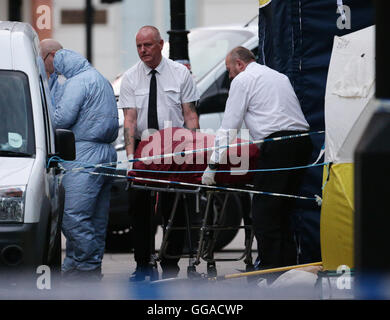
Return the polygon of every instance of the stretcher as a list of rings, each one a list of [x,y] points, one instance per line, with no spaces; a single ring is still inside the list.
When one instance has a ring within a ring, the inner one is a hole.
[[[196,271],[196,267],[200,264],[203,259],[207,264],[207,277],[213,277],[217,276],[216,262],[236,261],[243,260],[246,266],[246,270],[250,271],[253,267],[251,250],[254,236],[248,211],[244,213],[244,224],[239,226],[232,226],[222,225],[223,218],[226,213],[226,207],[229,198],[233,195],[233,191],[213,190],[206,190],[200,187],[194,188],[190,188],[166,186],[153,186],[131,182],[128,187],[147,191],[160,192],[171,192],[175,193],[175,199],[167,222],[163,231],[163,238],[159,249],[154,257],[155,261],[160,261],[162,257],[171,258],[188,258],[187,277],[192,278],[200,277],[203,275]],[[221,231],[243,229],[245,230],[245,240],[243,253],[237,257],[231,258],[221,257],[219,258],[215,257],[215,246],[218,235]],[[184,253],[179,256],[172,256],[167,253],[168,238],[171,232],[176,230],[185,230],[188,248],[188,253]],[[201,225],[194,223],[193,214],[191,214],[189,202],[194,198],[189,195],[195,195],[195,211],[194,213],[201,216]],[[222,206],[220,211],[215,212],[212,208],[213,201],[216,196],[222,196],[223,201]],[[173,226],[174,220],[177,214],[184,214],[186,223],[182,227]],[[183,199],[184,208],[184,212],[178,212],[177,206],[180,199]],[[205,205],[201,205],[200,201],[205,201]],[[195,231],[196,237],[192,236]],[[197,239],[195,244],[194,239]]]

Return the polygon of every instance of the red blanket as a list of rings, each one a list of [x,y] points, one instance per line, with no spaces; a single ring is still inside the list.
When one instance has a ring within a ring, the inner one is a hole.
[[[133,169],[144,170],[152,170],[157,172],[151,172],[133,171],[128,174],[131,176],[200,184],[202,175],[207,166],[207,163],[213,151],[212,150],[179,155],[142,162],[140,161],[134,162]],[[159,131],[150,136],[147,141],[141,141],[136,149],[134,158],[141,158],[155,155],[168,154],[213,147],[214,143],[215,135],[195,132],[182,128],[169,128]],[[249,169],[256,169],[259,155],[259,150],[256,145],[251,144],[232,148],[228,148],[227,159],[219,165],[218,170],[241,170],[235,174],[229,173],[217,172],[215,179],[217,185],[237,185],[251,183],[254,173],[245,171]],[[243,142],[246,140],[237,139],[232,142],[232,144]],[[183,173],[187,171],[192,173]],[[153,184],[149,182],[146,184]]]

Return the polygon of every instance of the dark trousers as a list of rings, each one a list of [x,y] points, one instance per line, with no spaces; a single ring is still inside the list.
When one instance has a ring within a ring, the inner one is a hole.
[[[295,200],[292,198],[280,197],[269,195],[253,195],[252,210],[253,226],[258,248],[258,258],[260,261],[259,267],[263,268],[271,268],[297,264],[297,248],[292,227],[290,213]],[[312,149],[312,144],[309,136],[295,138],[278,141],[271,141],[263,143],[260,147],[259,169],[281,168],[307,165],[310,160]],[[257,190],[268,192],[272,192],[285,194],[298,195],[299,188],[305,171],[303,168],[296,170],[263,172],[257,172],[254,178],[254,184]],[[266,138],[271,138],[279,136],[285,136],[299,133],[300,132],[282,131],[273,134]]]
[[[149,263],[151,255],[154,251],[154,235],[153,218],[155,203],[155,199],[150,191],[130,189],[131,194],[130,205],[132,211],[133,221],[134,256],[138,266],[144,266]],[[180,256],[183,249],[185,238],[185,230],[172,230],[168,238],[168,243],[166,253],[173,256]],[[175,193],[160,192],[158,201],[161,211],[164,227],[167,223],[174,203]],[[173,224],[173,227],[184,226],[185,222],[184,207],[183,200],[179,200]],[[163,270],[178,270],[177,264],[180,258],[166,258],[163,256],[160,264]]]

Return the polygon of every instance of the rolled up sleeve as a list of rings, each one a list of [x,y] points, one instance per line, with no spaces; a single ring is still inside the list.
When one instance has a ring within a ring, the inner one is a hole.
[[[120,92],[118,104],[118,108],[122,109],[131,108],[136,108],[136,106],[135,93],[131,82],[129,78],[125,75],[122,80],[120,88]]]

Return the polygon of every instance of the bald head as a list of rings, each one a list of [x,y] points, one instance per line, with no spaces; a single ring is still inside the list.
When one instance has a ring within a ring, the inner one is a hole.
[[[63,49],[62,45],[57,41],[53,39],[45,39],[40,42],[40,53],[43,59],[44,58],[45,58],[48,53],[53,51],[57,51],[61,49]]]
[[[153,26],[147,25],[140,28],[137,34],[137,36],[140,35],[151,35],[152,37],[155,41],[159,41],[162,40],[159,30],[155,27]]]
[[[163,39],[162,39],[159,31],[156,27],[152,26],[143,26],[138,32],[136,36],[136,43],[138,54],[141,60],[148,66],[153,69],[157,67],[161,61],[162,57],[162,51],[164,43]]]
[[[50,74],[54,72],[54,68],[53,63],[55,53],[59,50],[63,49],[62,45],[57,41],[53,39],[45,39],[40,42],[40,54],[45,64],[45,68],[47,73]]]

